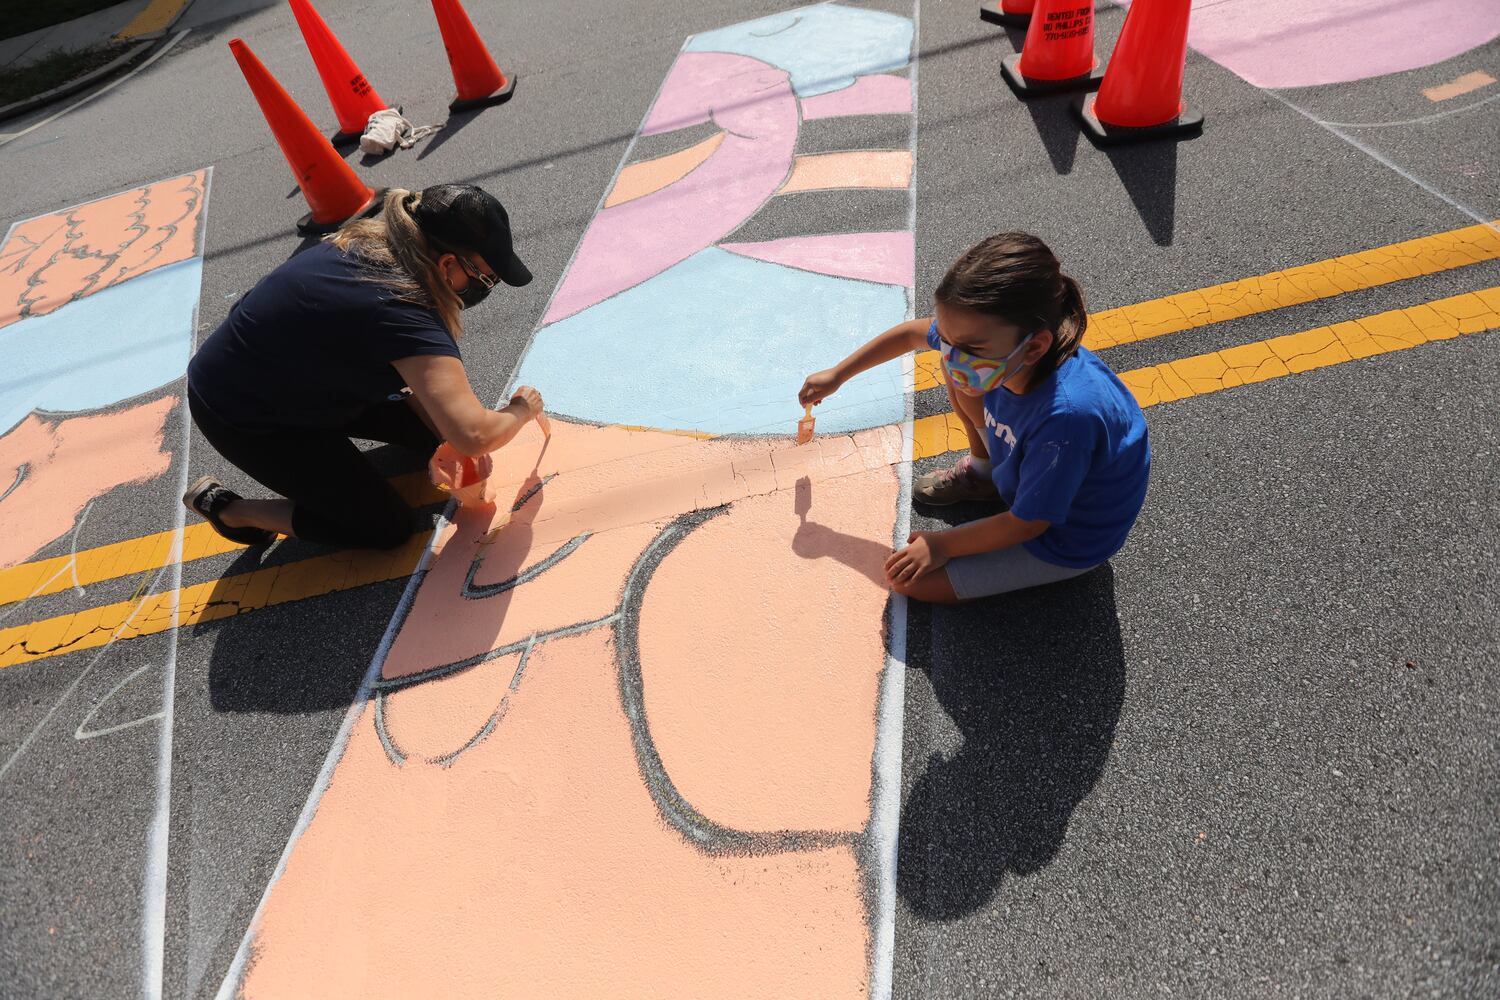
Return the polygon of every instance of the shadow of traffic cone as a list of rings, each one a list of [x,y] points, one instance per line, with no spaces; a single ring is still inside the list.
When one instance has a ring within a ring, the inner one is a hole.
[[[384,190],[373,190],[365,185],[243,41],[236,37],[229,45],[265,118],[293,173],[311,211],[297,222],[297,230],[305,235],[332,232],[349,219],[375,213],[381,207]]]
[[[450,63],[458,95],[449,104],[450,113],[503,103],[511,98],[515,85],[515,78],[509,78],[499,69],[458,0],[431,0]]]
[[[1097,88],[1103,76],[1103,70],[1094,53],[1093,35],[1094,15],[1093,0],[1038,0],[1022,51],[1003,60],[1002,75],[1018,96],[1025,98],[1056,91]]]
[[[1133,0],[1097,95],[1086,95],[1072,105],[1092,140],[1104,145],[1181,134],[1195,134],[1201,131],[1204,116],[1184,106],[1181,96],[1191,0]]]
[[[1023,28],[1030,21],[1037,0],[992,0],[981,5],[980,10],[981,19],[991,23]]]
[[[390,106],[384,102],[308,0],[290,0],[290,5],[338,121],[340,131],[331,140],[336,144],[357,142],[364,131],[371,115]]]

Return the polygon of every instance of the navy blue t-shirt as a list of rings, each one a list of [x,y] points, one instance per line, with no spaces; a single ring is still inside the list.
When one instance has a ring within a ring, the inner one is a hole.
[[[1083,568],[1101,564],[1122,547],[1143,505],[1149,480],[1150,450],[1145,420],[1137,401],[1116,375],[1088,349],[1081,347],[1039,385],[1022,395],[1000,386],[984,395],[985,430],[996,488],[1017,519],[1050,521],[1049,529],[1023,545],[1036,558],[1058,565]],[[927,340],[934,349],[941,348],[934,321]]]
[[[236,303],[225,320],[203,343],[188,366],[189,389],[222,421],[246,431],[342,427],[369,407],[398,395],[406,384],[391,362],[419,355],[461,356],[457,345],[434,309],[400,300],[392,289],[376,280],[379,273],[327,242],[296,255],[268,274]]]

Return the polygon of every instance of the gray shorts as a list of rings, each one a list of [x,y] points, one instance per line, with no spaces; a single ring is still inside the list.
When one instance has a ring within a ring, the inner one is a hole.
[[[1095,567],[1073,568],[1053,564],[1034,556],[1020,544],[996,551],[953,558],[945,566],[948,578],[959,600],[969,600],[1066,580],[1086,573]]]

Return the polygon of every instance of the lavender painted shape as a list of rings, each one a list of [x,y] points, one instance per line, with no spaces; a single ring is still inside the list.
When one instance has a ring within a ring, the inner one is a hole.
[[[791,237],[758,243],[724,243],[721,249],[759,260],[832,276],[909,287],[914,284],[914,235],[908,231]]]
[[[710,120],[727,131],[725,140],[708,160],[670,187],[599,212],[585,233],[574,260],[547,313],[543,324],[550,324],[577,313],[669,269],[731,233],[772,197],[790,172],[799,128],[799,109],[786,72],[749,57],[724,53],[683,53],[670,72],[643,131],[647,133],[672,131]]]

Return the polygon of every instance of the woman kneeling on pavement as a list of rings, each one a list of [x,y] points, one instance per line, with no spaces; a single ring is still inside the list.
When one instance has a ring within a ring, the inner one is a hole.
[[[498,412],[483,405],[472,389],[460,355],[461,311],[479,304],[499,281],[522,287],[533,277],[515,254],[507,215],[497,199],[474,185],[438,185],[417,193],[393,188],[386,197],[382,219],[352,221],[327,240],[279,265],[243,296],[194,356],[188,368],[188,403],[195,425],[224,458],[279,499],[246,499],[207,475],[188,488],[183,501],[228,539],[251,546],[268,544],[281,534],[338,547],[391,548],[402,544],[414,529],[414,512],[350,438],[395,444],[415,451],[424,461],[445,441],[472,459],[481,477],[490,473],[488,454],[509,442],[543,407],[537,391],[523,386]]]
[[[970,451],[955,466],[920,477],[914,484],[913,500],[932,506],[969,501],[1004,503],[1007,511],[943,531],[917,531],[885,564],[891,589],[921,600],[948,604],[1076,577],[1105,562],[1121,548],[1145,501],[1151,456],[1145,422],[1137,401],[1112,371],[1082,344],[1087,319],[1080,288],[1039,238],[1019,232],[989,237],[958,258],[934,292],[936,316],[903,323],[878,336],[835,367],[808,376],[798,398],[804,405],[823,401],[856,374],[926,346],[939,351],[951,405],[967,433]]]

